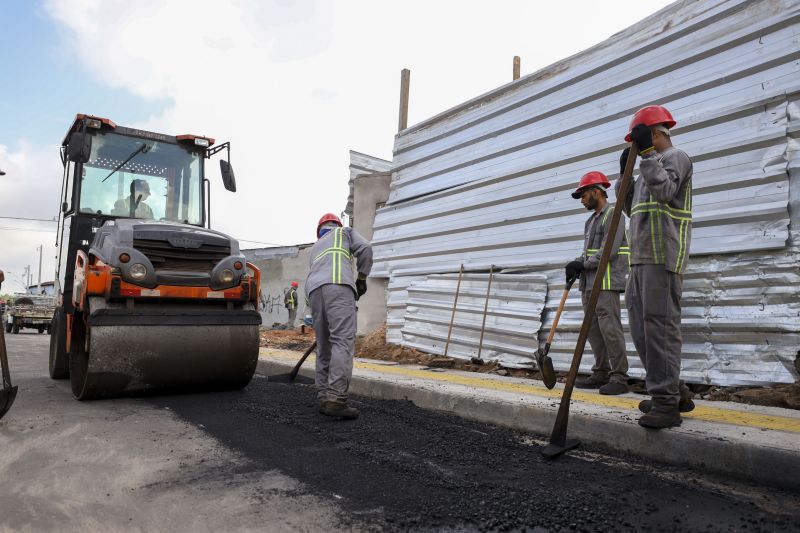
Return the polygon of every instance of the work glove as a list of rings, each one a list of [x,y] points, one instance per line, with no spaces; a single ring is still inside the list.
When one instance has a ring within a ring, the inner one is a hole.
[[[630,147],[626,147],[621,154],[619,164],[620,162],[620,179],[624,174],[624,172],[627,161],[630,151]]]
[[[631,140],[637,144],[640,156],[650,152],[653,148],[652,133],[649,127],[643,124],[637,124],[631,132]]]
[[[357,296],[360,298],[362,296],[367,292],[367,283],[366,279],[357,279],[355,283],[356,287]]]
[[[571,282],[569,281],[574,281],[580,275],[584,268],[583,261],[578,260],[574,260],[567,264],[565,270],[567,284]]]

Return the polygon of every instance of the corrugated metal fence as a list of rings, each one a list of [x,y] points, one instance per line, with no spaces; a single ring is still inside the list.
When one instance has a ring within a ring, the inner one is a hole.
[[[587,170],[601,170],[614,180],[618,175],[618,157],[632,112],[655,101],[668,107],[678,121],[672,139],[694,159],[694,215],[690,265],[684,293],[685,374],[690,380],[729,384],[794,380],[793,360],[800,342],[800,318],[798,314],[797,250],[788,246],[790,183],[798,182],[800,118],[800,3],[786,0],[765,2],[709,1],[676,3],[589,50],[463,104],[404,131],[396,136],[390,204],[378,212],[373,241],[376,263],[373,275],[389,277],[389,341],[401,340],[408,286],[415,277],[456,271],[462,262],[470,270],[488,270],[489,264],[551,272],[549,302],[561,282],[555,269],[580,253],[585,212],[568,193]],[[578,321],[581,313],[575,308],[564,324]],[[556,361],[564,369],[567,347],[561,347],[565,355]],[[800,204],[800,194],[794,189],[791,202]]]

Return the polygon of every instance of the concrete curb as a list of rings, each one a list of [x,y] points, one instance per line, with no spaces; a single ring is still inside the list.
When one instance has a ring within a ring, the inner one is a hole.
[[[735,426],[728,426],[719,434],[699,429],[655,431],[642,428],[636,423],[638,413],[616,413],[619,417],[599,416],[597,411],[573,402],[570,415],[569,437],[578,439],[583,442],[677,466],[696,468],[765,485],[800,491],[800,434],[796,438],[794,449],[766,444],[762,440],[756,443],[733,437],[740,434]],[[517,401],[510,394],[508,398],[478,396],[467,388],[446,387],[433,383],[428,384],[400,382],[369,372],[354,373],[350,388],[352,393],[378,399],[411,401],[420,408],[452,413],[463,418],[507,427],[549,437],[555,418],[558,404],[551,398]],[[290,372],[294,364],[288,361],[260,359],[256,373],[266,376]],[[314,378],[313,367],[301,368],[301,375]]]

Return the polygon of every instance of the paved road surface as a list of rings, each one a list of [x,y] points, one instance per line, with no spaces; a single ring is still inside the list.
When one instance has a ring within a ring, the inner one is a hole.
[[[7,336],[14,380],[21,386],[17,402],[0,426],[0,529],[192,531],[225,530],[314,531],[349,530],[569,530],[795,531],[800,523],[799,497],[674,469],[661,469],[597,450],[586,450],[551,464],[540,459],[538,437],[419,410],[409,403],[357,399],[363,417],[353,422],[336,422],[316,413],[313,391],[308,386],[275,384],[258,377],[242,392],[83,402],[72,401],[67,383],[47,378],[47,336],[31,333]]]

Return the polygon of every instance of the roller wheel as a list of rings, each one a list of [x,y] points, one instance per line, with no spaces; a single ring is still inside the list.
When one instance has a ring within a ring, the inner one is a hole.
[[[58,308],[55,313],[48,329],[51,334],[50,344],[49,365],[49,373],[51,378],[57,380],[69,378],[69,356],[66,352],[66,317],[63,308]]]
[[[72,323],[72,330],[71,345],[69,355],[69,374],[73,396],[79,400],[85,400],[92,399],[92,394],[87,390],[89,389],[87,381],[88,375],[89,353],[86,347],[89,333],[83,320],[82,313],[75,313]]]

